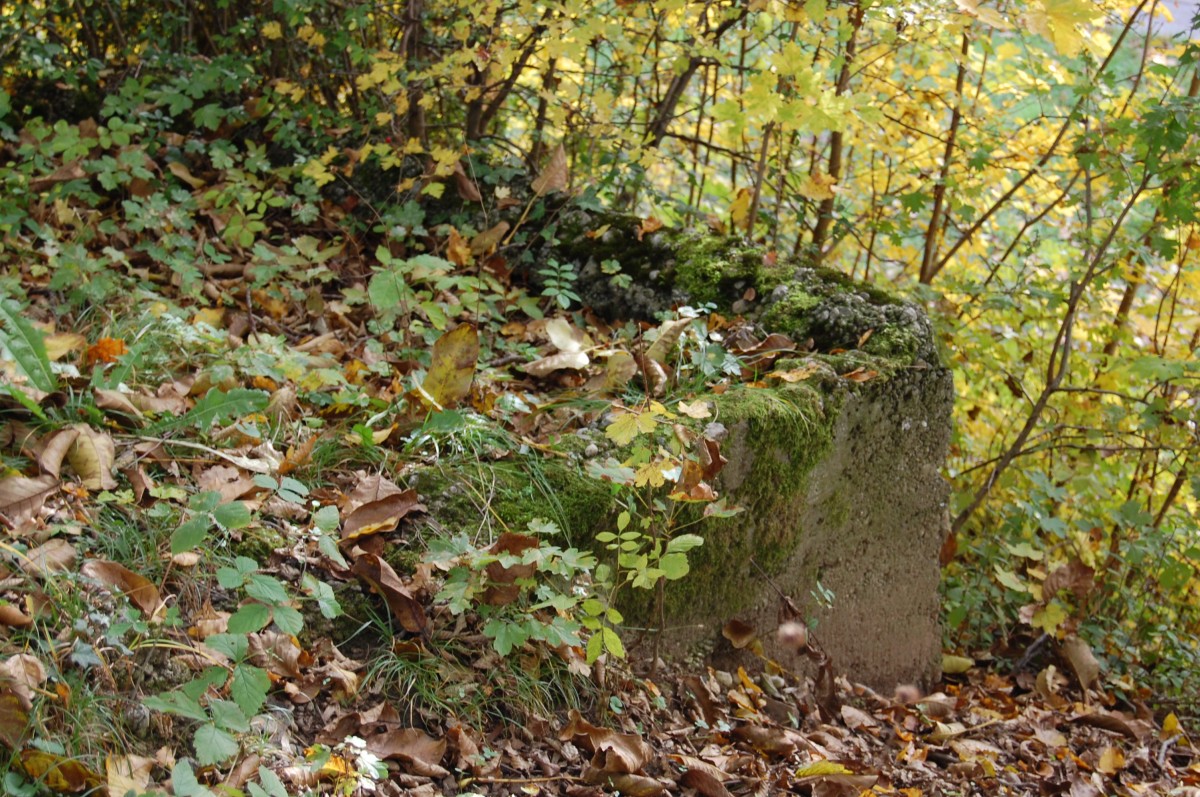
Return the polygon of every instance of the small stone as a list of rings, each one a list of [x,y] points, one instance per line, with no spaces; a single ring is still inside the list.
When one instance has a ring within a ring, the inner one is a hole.
[[[584,449],[583,453],[586,458],[594,458],[599,454],[600,450],[598,446],[594,443],[589,443]]]
[[[704,436],[709,439],[719,443],[723,441],[728,436],[728,429],[721,423],[713,421],[706,425],[704,431]]]
[[[720,685],[724,688],[729,688],[733,686],[734,680],[732,674],[727,671],[721,670],[714,671],[714,676]]]

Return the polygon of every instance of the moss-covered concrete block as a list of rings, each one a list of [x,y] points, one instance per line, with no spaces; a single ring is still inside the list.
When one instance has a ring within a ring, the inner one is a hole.
[[[733,655],[720,630],[733,617],[754,624],[773,658],[786,660],[773,641],[782,591],[801,606],[839,673],[887,689],[899,682],[929,683],[937,677],[940,658],[937,593],[939,548],[946,532],[948,487],[940,474],[949,442],[953,390],[950,372],[940,364],[930,323],[918,307],[837,273],[770,257],[759,247],[734,239],[663,230],[637,238],[637,219],[608,216],[569,219],[560,231],[559,260],[574,260],[581,273],[580,290],[589,305],[610,316],[646,318],[675,304],[708,304],[758,320],[765,332],[784,332],[800,343],[811,339],[819,367],[803,382],[766,387],[738,385],[713,398],[716,419],[728,432],[720,445],[728,463],[716,487],[744,512],[730,519],[707,519],[688,529],[705,537],[705,544],[689,553],[692,573],[665,589],[666,649],[677,654]],[[612,530],[613,500],[607,485],[583,475],[582,443],[560,455],[489,464],[474,472],[420,475],[417,486],[447,527],[468,531],[520,529],[534,516],[557,521],[575,545],[588,546],[597,531]],[[635,594],[626,614],[632,625],[656,626],[647,593]],[[614,289],[598,264],[613,258],[635,279],[629,288]],[[593,442],[606,446],[602,433],[595,428]],[[583,232],[603,228],[603,234],[585,239]]]
[[[700,649],[726,659],[738,658],[719,634],[723,623],[735,617],[757,628],[770,655],[783,663],[790,659],[773,642],[783,593],[799,604],[838,671],[855,680],[888,689],[900,682],[928,684],[937,678],[940,659],[937,555],[947,529],[948,486],[940,474],[949,441],[952,382],[947,370],[926,363],[863,384],[829,379],[812,395],[797,395],[794,390],[763,390],[754,398],[731,391],[719,404],[730,431],[722,450],[729,461],[718,486],[745,511],[731,520],[706,524],[704,554],[685,583],[670,586],[667,594],[669,645],[673,650]]]

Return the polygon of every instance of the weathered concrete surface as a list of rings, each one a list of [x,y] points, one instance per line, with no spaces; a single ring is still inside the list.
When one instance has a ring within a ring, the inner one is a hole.
[[[720,485],[747,510],[728,532],[710,530],[705,548],[718,562],[726,533],[746,536],[745,548],[765,569],[776,587],[799,603],[839,674],[888,690],[897,683],[929,684],[939,676],[938,551],[946,531],[948,487],[940,473],[949,441],[952,383],[949,373],[938,366],[900,370],[888,380],[849,388],[830,385],[823,390],[823,405],[832,415],[829,439],[813,462],[811,451],[792,449],[795,440],[771,431],[794,421],[785,411],[732,425],[723,453],[730,461]],[[723,564],[707,563],[687,586],[699,593],[737,595],[725,612],[701,602],[673,602],[667,626],[694,632],[671,634],[674,648],[709,638],[718,659],[736,658],[727,642],[718,638],[720,623],[734,616],[759,629],[769,655],[786,664],[792,660],[776,647],[771,630],[777,627],[780,597],[746,558],[730,557]],[[818,584],[834,594],[830,608],[819,607],[812,596]],[[713,567],[727,567],[731,572],[717,575]]]

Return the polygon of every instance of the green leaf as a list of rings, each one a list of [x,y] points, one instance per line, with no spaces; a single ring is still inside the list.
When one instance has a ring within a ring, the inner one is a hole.
[[[244,660],[248,652],[249,641],[246,636],[239,634],[225,633],[209,636],[204,641],[205,645],[237,662]]]
[[[229,619],[227,626],[230,634],[244,634],[257,632],[266,626],[270,620],[271,614],[270,607],[261,603],[249,603],[239,608]]]
[[[227,392],[214,387],[189,411],[181,416],[167,419],[148,428],[148,434],[154,435],[166,430],[193,426],[205,430],[221,420],[230,417],[239,417],[263,411],[267,406],[270,397],[265,391],[242,388],[236,388]]]
[[[190,719],[203,721],[209,718],[203,707],[195,700],[180,691],[173,691],[154,696],[145,697],[142,701],[146,708],[163,713],[179,715]]]
[[[9,384],[11,385],[0,385],[0,395],[8,395],[23,406],[25,409],[43,421],[47,420],[47,417],[39,404],[35,401],[18,386]]]
[[[197,727],[193,740],[198,763],[205,766],[219,764],[238,754],[239,746],[235,737],[210,722]]]
[[[205,491],[193,495],[189,500],[189,508],[198,513],[207,513],[213,511],[221,502],[221,496],[219,492],[215,491]]]
[[[302,584],[316,602],[322,615],[328,619],[334,619],[342,615],[343,611],[332,587],[316,578],[309,573],[305,573],[302,577]]]
[[[257,713],[264,703],[270,686],[270,681],[266,670],[243,663],[235,666],[230,684],[230,695],[247,716],[252,716]]]
[[[692,534],[685,534],[671,539],[667,544],[667,553],[683,553],[703,545],[704,539],[698,535]]]
[[[210,699],[208,705],[214,722],[219,728],[229,731],[244,733],[249,732],[250,728],[249,721],[245,714],[235,702],[221,699]]]
[[[248,527],[252,521],[251,513],[245,503],[240,501],[233,501],[214,508],[212,513],[213,517],[220,526],[228,531]]]
[[[626,651],[618,634],[613,630],[606,627],[601,630],[604,648],[610,654],[619,659],[624,659],[626,655]]]
[[[372,276],[367,289],[369,301],[378,313],[385,315],[401,311],[404,305],[414,297],[413,291],[397,268],[386,268],[378,271]]]
[[[527,630],[519,624],[498,618],[492,618],[483,629],[483,633],[493,639],[493,648],[502,656],[507,656],[514,648],[524,645],[529,637]]]
[[[688,562],[688,555],[685,553],[668,553],[659,560],[659,569],[662,570],[662,577],[668,581],[677,581],[685,576],[691,568]]]
[[[226,589],[237,589],[243,586],[245,579],[245,574],[236,568],[224,566],[217,569],[216,576],[219,585]]]
[[[1028,586],[1014,573],[994,565],[993,570],[999,583],[1007,588],[1020,593],[1027,593],[1030,591]]]
[[[594,663],[604,651],[604,645],[602,632],[607,629],[601,629],[592,635],[588,642],[586,649],[586,662],[590,664]]]
[[[297,636],[302,632],[304,625],[303,615],[297,610],[289,606],[276,606],[273,611],[273,619],[276,626],[284,633],[293,636]]]
[[[251,574],[248,579],[245,589],[247,594],[251,597],[266,604],[275,605],[286,604],[289,599],[286,589],[280,581],[274,577],[262,574]]]
[[[200,785],[189,763],[185,760],[179,760],[173,768],[171,781],[173,793],[178,797],[214,797],[213,792]]]
[[[327,533],[322,533],[318,539],[318,550],[324,555],[343,568],[348,568],[349,565],[338,549],[336,541]]]
[[[187,552],[199,546],[207,535],[211,522],[207,515],[197,515],[188,520],[175,530],[171,539],[171,550],[172,554]]]
[[[252,792],[257,787],[262,794],[255,797],[289,797],[288,791],[278,776],[272,771],[260,765],[258,773],[261,787],[256,784],[248,784]]]
[[[57,378],[53,372],[45,347],[42,333],[35,328],[21,315],[22,309],[14,299],[0,300],[0,319],[4,324],[4,329],[0,336],[0,344],[7,348],[18,368],[35,388],[44,392],[52,392],[57,389]]]
[[[317,528],[323,532],[330,533],[338,529],[340,525],[340,515],[336,506],[329,505],[322,507],[315,512],[312,517],[312,521]]]

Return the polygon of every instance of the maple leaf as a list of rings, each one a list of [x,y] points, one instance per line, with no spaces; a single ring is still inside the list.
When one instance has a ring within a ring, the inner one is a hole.
[[[1067,56],[1075,56],[1083,49],[1084,38],[1079,29],[1080,25],[1091,23],[1101,15],[1102,11],[1091,0],[1042,0],[1030,4],[1023,16],[1023,21],[1030,32],[1042,36],[1051,42],[1057,51]]]
[[[639,433],[651,433],[657,424],[657,413],[653,410],[640,413],[624,413],[606,427],[605,435],[620,445],[628,445]]]
[[[734,227],[744,230],[749,230],[752,222],[749,216],[752,198],[751,191],[747,188],[743,188],[738,191],[734,201],[730,207],[730,215]]]
[[[798,192],[803,196],[814,201],[821,201],[833,199],[837,179],[819,171],[813,171],[798,188]]]

